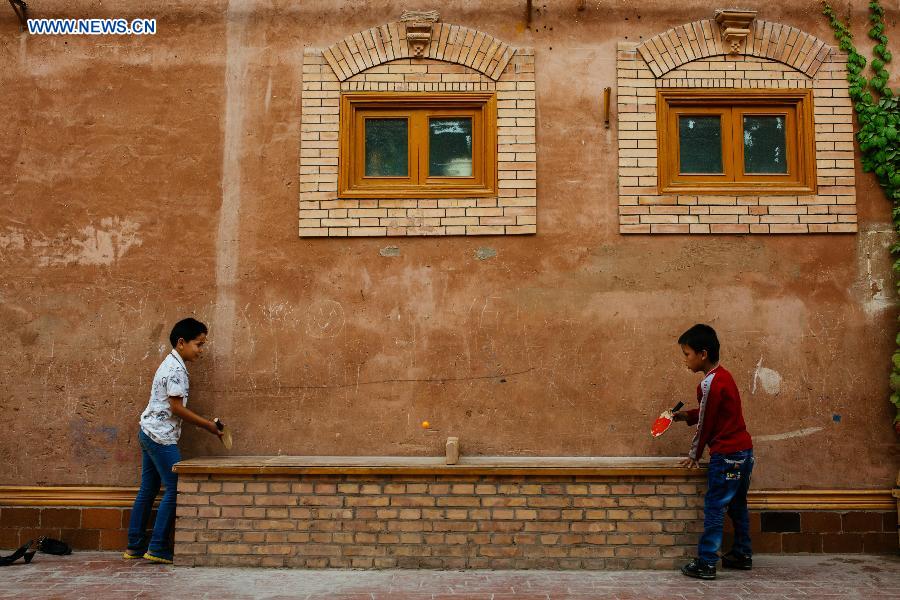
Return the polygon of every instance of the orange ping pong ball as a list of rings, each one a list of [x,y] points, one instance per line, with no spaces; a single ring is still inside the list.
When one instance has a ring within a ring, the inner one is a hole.
[[[421,425],[423,428],[427,429],[431,426],[430,425],[429,421],[426,420],[422,422]]]

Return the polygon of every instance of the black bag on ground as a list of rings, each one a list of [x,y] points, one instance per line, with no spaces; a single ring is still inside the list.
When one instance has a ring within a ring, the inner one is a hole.
[[[72,551],[71,547],[65,542],[51,538],[45,537],[41,537],[38,541],[38,548],[41,552],[53,555],[69,555]]]

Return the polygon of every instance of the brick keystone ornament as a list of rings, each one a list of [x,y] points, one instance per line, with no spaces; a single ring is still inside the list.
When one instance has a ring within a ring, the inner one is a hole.
[[[751,25],[756,16],[757,12],[752,10],[738,9],[718,9],[715,14],[715,19],[722,29],[722,33],[723,39],[728,46],[730,54],[742,54],[750,31]]]
[[[440,17],[438,11],[404,11],[401,16],[401,22],[405,23],[406,27],[406,37],[408,45],[412,48],[416,57],[422,57],[425,50],[429,45],[431,41],[433,23],[439,21]]]

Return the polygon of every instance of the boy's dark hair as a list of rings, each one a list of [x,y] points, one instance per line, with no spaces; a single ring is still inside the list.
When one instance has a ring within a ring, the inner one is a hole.
[[[193,318],[186,318],[176,323],[171,332],[169,338],[171,344],[174,349],[179,339],[183,339],[188,342],[198,337],[209,332],[205,324]]]
[[[712,327],[704,324],[696,324],[681,335],[678,340],[679,345],[686,345],[696,352],[707,351],[709,361],[716,364],[719,360],[719,356],[720,344],[715,331]]]

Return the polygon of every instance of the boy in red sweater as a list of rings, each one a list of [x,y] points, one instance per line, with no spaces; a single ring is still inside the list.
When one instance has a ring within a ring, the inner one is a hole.
[[[688,456],[681,464],[690,468],[697,468],[705,447],[709,447],[708,487],[704,502],[704,530],[698,545],[698,556],[682,568],[683,575],[703,579],[715,579],[719,548],[722,542],[724,518],[726,511],[732,520],[735,532],[733,549],[722,557],[723,567],[748,570],[752,568],[752,555],[747,497],[754,461],[751,438],[745,427],[739,392],[731,374],[718,364],[720,345],[713,327],[697,323],[678,338],[686,365],[692,372],[703,372],[704,377],[696,389],[699,408],[675,413],[674,419],[698,426]]]

